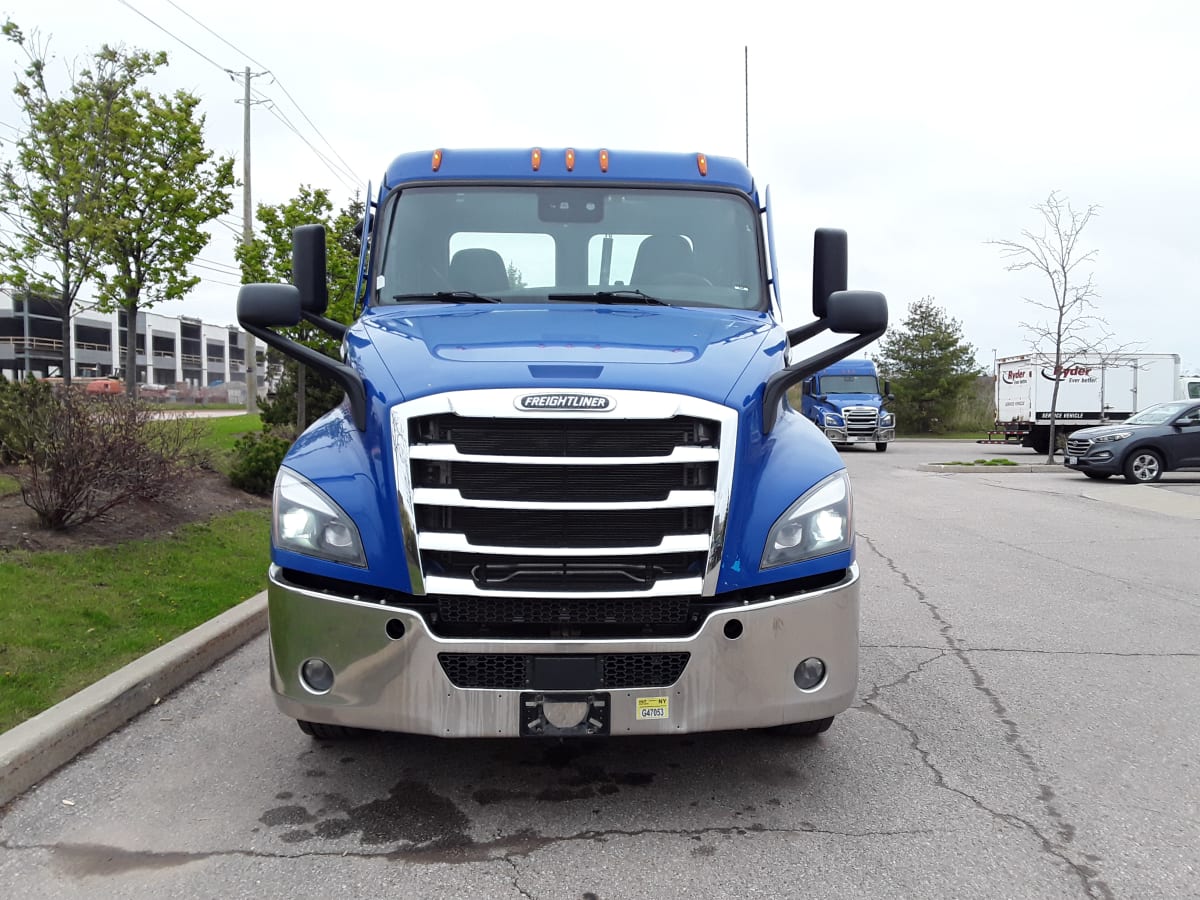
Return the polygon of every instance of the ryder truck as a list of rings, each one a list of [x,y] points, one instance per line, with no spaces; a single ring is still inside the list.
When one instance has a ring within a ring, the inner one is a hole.
[[[260,340],[338,381],[346,398],[293,444],[275,481],[269,580],[270,679],[278,707],[315,738],[334,738],[360,728],[453,737],[663,734],[773,726],[805,736],[822,732],[855,698],[858,662],[859,584],[850,484],[842,461],[820,431],[786,403],[787,389],[883,335],[888,313],[881,293],[848,290],[845,232],[818,229],[814,240],[813,322],[784,329],[768,203],[743,165],[732,159],[690,154],[528,149],[435,151],[396,157],[364,217],[359,318],[348,327],[328,319],[324,228],[305,225],[294,230],[293,284],[248,284],[238,293],[238,321]],[[278,330],[305,320],[341,340],[340,362],[305,347]],[[786,365],[791,347],[827,331],[847,336],[835,346]]]
[[[1056,434],[1063,437],[1078,429],[1120,421],[1149,406],[1176,399],[1183,399],[1200,390],[1200,379],[1181,375],[1180,356],[1173,354],[1122,353],[1118,354],[1078,354],[1066,357],[1056,375],[1053,355],[1029,354],[998,358],[996,365],[997,430],[1040,453],[1049,451],[1051,407],[1055,382],[1060,384],[1055,408]]]

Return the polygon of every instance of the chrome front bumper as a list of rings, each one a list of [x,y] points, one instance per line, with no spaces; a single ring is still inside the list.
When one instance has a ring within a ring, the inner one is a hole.
[[[849,443],[887,443],[895,439],[895,427],[884,427],[878,428],[870,434],[848,434],[847,429],[834,427],[823,427],[824,433],[829,441],[836,444]]]
[[[521,690],[455,687],[437,659],[440,653],[537,654],[691,653],[681,676],[670,687],[594,689],[607,695],[611,734],[666,734],[764,727],[819,719],[843,712],[855,699],[858,670],[859,572],[854,564],[843,581],[826,589],[713,612],[694,636],[678,638],[529,640],[525,639],[445,639],[431,633],[421,615],[412,610],[311,591],[285,582],[278,567],[271,567],[269,590],[271,681],[279,710],[296,719],[371,729],[451,737],[515,737],[521,735]],[[336,678],[328,693],[313,693],[299,675],[304,661],[316,657],[328,662]],[[825,661],[826,677],[812,690],[800,690],[793,679],[797,664],[812,656]],[[639,700],[665,710],[665,718],[638,718]]]

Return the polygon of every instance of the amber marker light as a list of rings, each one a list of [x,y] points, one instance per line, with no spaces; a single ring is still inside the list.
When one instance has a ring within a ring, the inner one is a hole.
[[[607,173],[609,165],[609,152],[606,150],[601,150],[599,154],[600,168],[603,173]]]
[[[537,148],[532,149],[531,160],[533,171],[538,171],[541,163],[541,150]]]
[[[443,152],[440,148],[434,151],[432,159],[432,171],[437,172],[440,168],[443,156]]]
[[[698,153],[696,159],[699,172],[702,176],[707,176],[708,166],[706,155],[702,153]]]
[[[566,166],[568,172],[573,171],[575,163],[575,151],[572,149],[567,149],[565,154]]]

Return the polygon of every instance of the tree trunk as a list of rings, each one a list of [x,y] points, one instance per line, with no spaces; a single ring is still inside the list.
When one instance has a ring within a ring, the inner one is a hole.
[[[137,341],[137,316],[138,306],[136,298],[127,299],[124,308],[126,312],[127,340],[125,362],[125,384],[127,395],[132,399],[137,399]]]
[[[298,364],[297,369],[297,433],[298,435],[304,432],[306,428],[306,367],[302,364]]]
[[[62,311],[61,331],[62,349],[62,368],[61,372],[64,386],[70,386],[72,374],[71,354],[72,348],[72,332],[70,311],[69,307],[63,306]],[[26,335],[27,341],[30,335]],[[28,304],[28,293],[26,301]]]

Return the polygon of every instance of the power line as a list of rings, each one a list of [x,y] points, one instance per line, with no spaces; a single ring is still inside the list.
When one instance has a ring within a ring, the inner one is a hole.
[[[353,191],[357,186],[351,182],[331,164],[329,160],[325,157],[283,116],[277,111],[274,104],[268,103],[265,108],[305,143],[326,166],[343,184],[346,188]]]
[[[223,72],[227,71],[225,67],[221,65],[214,60],[171,32],[154,20],[134,7],[126,0],[119,0],[120,3],[134,12],[152,25],[205,60]]]
[[[275,100],[259,91],[255,90],[254,94],[259,102],[275,112],[282,122],[299,137],[304,139],[299,130],[291,121],[278,105]],[[335,168],[331,160],[323,153],[310,144],[314,152],[332,172]],[[352,171],[342,165],[337,168],[347,175],[357,184],[358,178]],[[354,185],[346,185],[352,189]]]
[[[259,68],[265,70],[265,74],[269,74],[273,80],[308,124],[329,149],[341,164],[345,172],[358,182],[363,180],[341,156],[287,89],[280,78],[267,66],[255,59],[198,19],[172,0],[166,0],[169,4],[189,19]]]
[[[227,263],[220,261],[208,259],[201,257],[195,257],[198,261],[218,266],[223,266],[231,269],[238,270],[236,265]]]

